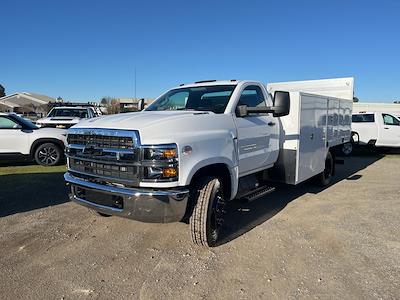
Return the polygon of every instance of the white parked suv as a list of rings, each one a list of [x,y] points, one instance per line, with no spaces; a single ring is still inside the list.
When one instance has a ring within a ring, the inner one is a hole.
[[[47,117],[37,120],[36,123],[39,127],[68,128],[69,128],[84,119],[93,118],[99,115],[97,111],[92,107],[55,107],[48,113]]]
[[[38,164],[48,166],[56,165],[63,159],[64,155],[66,129],[48,128],[39,128],[32,123],[14,114],[0,114],[0,159],[34,159]]]

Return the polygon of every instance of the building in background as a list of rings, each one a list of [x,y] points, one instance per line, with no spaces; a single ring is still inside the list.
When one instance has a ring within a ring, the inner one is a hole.
[[[34,116],[42,117],[47,113],[49,109],[48,104],[56,101],[56,99],[48,96],[34,93],[22,92],[18,92],[0,98],[0,112],[14,112],[20,114]]]
[[[100,101],[101,108],[104,113],[111,114],[130,112],[138,111],[140,101],[144,100],[144,103],[145,107],[154,101],[155,100],[147,98],[145,99],[126,98],[108,97],[103,97]]]
[[[138,111],[138,109],[139,101],[142,99],[128,98],[119,98],[118,101],[119,99],[120,112],[127,112]],[[144,103],[145,107],[154,101],[154,99],[144,99]]]

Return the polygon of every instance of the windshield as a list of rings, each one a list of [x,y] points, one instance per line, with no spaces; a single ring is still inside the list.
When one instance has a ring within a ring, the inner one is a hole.
[[[48,117],[69,117],[86,118],[88,117],[87,110],[85,109],[58,109],[60,108],[51,110],[49,114],[48,113]]]
[[[217,85],[213,86],[194,87],[174,89],[169,91],[160,97],[147,108],[144,110],[149,111],[186,110],[207,111],[211,111],[218,114],[224,113],[226,107],[229,101],[231,95],[236,86],[237,85]]]
[[[31,121],[18,116],[14,114],[10,114],[9,117],[12,120],[18,123],[25,128],[32,129],[38,129],[38,127],[31,122]]]

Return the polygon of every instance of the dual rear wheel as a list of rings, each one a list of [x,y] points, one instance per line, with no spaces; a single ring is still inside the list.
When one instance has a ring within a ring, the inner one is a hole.
[[[331,183],[334,173],[334,159],[332,154],[330,153],[332,152],[328,152],[325,161],[325,166],[324,171],[317,176],[317,184],[323,187],[328,185]]]

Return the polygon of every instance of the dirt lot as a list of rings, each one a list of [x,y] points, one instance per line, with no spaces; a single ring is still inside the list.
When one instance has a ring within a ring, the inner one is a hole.
[[[197,248],[189,242],[188,226],[184,224],[146,224],[119,218],[102,218],[75,204],[68,202],[62,176],[64,167],[40,168],[35,166],[0,168],[0,299],[60,299],[93,298],[103,299],[122,298],[158,299],[163,298],[178,299],[222,298],[229,299],[290,299],[307,298],[360,299],[369,298],[400,299],[400,293],[400,159],[400,155],[374,156],[365,155],[347,159],[345,165],[338,166],[336,183],[324,190],[306,184],[296,188],[287,188],[251,203],[233,202],[230,206],[222,245],[209,250]]]

